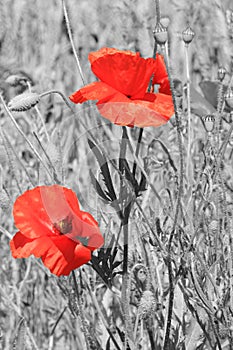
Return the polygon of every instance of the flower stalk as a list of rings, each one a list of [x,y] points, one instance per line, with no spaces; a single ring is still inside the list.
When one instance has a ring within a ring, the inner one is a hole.
[[[164,54],[164,58],[168,76],[169,77],[170,87],[172,93],[172,97],[174,108],[177,134],[178,144],[180,158],[179,181],[179,185],[178,190],[177,201],[175,210],[175,214],[172,228],[168,244],[168,252],[166,261],[168,269],[169,283],[170,289],[168,307],[166,327],[163,346],[163,350],[169,350],[170,347],[169,342],[172,314],[173,311],[174,293],[173,272],[171,258],[171,251],[173,239],[178,222],[179,213],[182,209],[181,204],[181,200],[183,192],[184,163],[183,155],[182,142],[182,135],[181,130],[180,119],[176,99],[173,80],[170,72],[170,68],[168,62],[166,54],[165,45],[162,45],[162,51]]]
[[[62,3],[65,20],[67,28],[67,30],[68,34],[72,49],[76,62],[78,69],[83,85],[85,85],[85,79],[82,70],[79,57],[76,50],[73,39],[72,35],[70,22],[69,19],[65,2],[65,0],[62,0]]]

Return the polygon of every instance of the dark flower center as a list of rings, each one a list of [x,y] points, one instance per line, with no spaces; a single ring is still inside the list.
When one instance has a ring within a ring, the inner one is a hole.
[[[77,236],[77,238],[83,246],[88,246],[89,237],[81,237]]]
[[[72,231],[72,218],[69,216],[66,217],[66,218],[58,222],[53,224],[56,230],[57,229],[61,235],[66,234]]]

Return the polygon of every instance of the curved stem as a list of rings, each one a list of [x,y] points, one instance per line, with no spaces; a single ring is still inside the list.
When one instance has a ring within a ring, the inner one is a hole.
[[[6,105],[4,100],[1,94],[0,93],[0,98],[4,108],[7,114],[10,118],[18,132],[19,132],[31,149],[43,166],[50,177],[53,179],[53,177],[50,172],[49,169],[39,154],[36,150],[35,148],[29,140],[25,134],[19,126],[15,120],[13,116],[10,111]]]
[[[47,91],[41,94],[40,95],[41,98],[48,95],[53,94],[59,94],[62,98],[65,103],[72,112],[75,113],[74,109],[72,107],[69,102],[69,101],[65,96],[63,93],[58,90],[50,90],[48,91]]]

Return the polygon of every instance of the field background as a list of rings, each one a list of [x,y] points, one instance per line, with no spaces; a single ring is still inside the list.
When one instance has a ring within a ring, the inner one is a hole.
[[[24,169],[28,170],[38,185],[46,182],[46,176],[37,161],[0,106],[0,123],[5,136],[0,138],[1,189],[0,201],[0,349],[35,349],[25,327],[26,323],[39,350],[54,350],[85,349],[85,344],[78,319],[69,311],[69,304],[72,297],[68,278],[61,278],[59,282],[36,259],[13,260],[9,247],[9,239],[16,231],[11,213],[14,200],[30,186]],[[41,93],[52,89],[62,91],[67,97],[83,85],[77,69],[66,30],[61,1],[0,0],[0,88],[7,103],[25,87],[12,87],[5,82],[8,76],[15,74],[29,77],[34,91]],[[89,168],[98,175],[98,166],[87,144],[87,133],[78,122],[78,118],[82,118],[108,152],[109,157],[117,160],[122,129],[108,123],[96,113],[89,115],[87,107],[76,106],[77,118],[75,122],[67,107],[57,95],[51,95],[42,100],[38,107],[45,121],[52,142],[47,142],[38,116],[34,109],[21,113],[14,113],[16,120],[39,151],[39,147],[31,131],[36,132],[59,172],[65,174],[64,185],[73,188],[78,194],[83,210],[89,210],[99,222],[106,239],[106,247],[119,229],[119,221],[113,211],[102,203],[90,185]],[[232,154],[233,140],[224,154],[222,173],[224,184],[220,192],[226,194],[225,202],[217,199],[215,189],[210,201],[217,210],[204,215],[200,226],[206,219],[208,235],[200,234],[195,244],[201,257],[199,262],[195,261],[199,283],[212,310],[224,310],[213,328],[214,316],[209,317],[199,295],[194,291],[191,279],[187,279],[185,287],[191,295],[190,302],[195,308],[214,345],[218,336],[224,350],[232,348],[229,342],[233,339],[231,299],[232,285],[232,257],[229,248],[229,226],[232,221],[232,205],[233,179]],[[163,0],[161,4],[161,16],[169,18],[169,52],[172,75],[185,85],[186,79],[184,47],[181,33],[189,24],[195,32],[195,37],[189,48],[189,57],[191,80],[197,92],[203,95],[199,83],[204,80],[217,81],[218,66],[224,66],[227,71],[225,81],[227,85],[232,74],[233,44],[230,25],[227,21],[226,10],[233,10],[232,0],[217,1]],[[104,0],[66,0],[75,44],[86,81],[91,82],[95,80],[88,62],[88,53],[105,46],[137,51],[144,57],[152,57],[154,40],[152,32],[156,22],[155,2],[151,0],[110,1]],[[155,349],[161,349],[166,315],[168,283],[167,270],[159,252],[150,245],[147,240],[148,228],[136,207],[133,211],[130,226],[130,268],[133,272],[131,298],[131,311],[134,325],[139,301],[147,283],[151,278],[152,291],[156,305],[155,314],[147,319],[138,339],[138,349],[153,348],[150,338],[152,332],[154,336]],[[156,218],[160,220],[164,234],[161,238],[166,246],[171,223],[166,221],[167,215],[176,199],[177,176],[171,167],[168,155],[159,143],[153,143],[153,139],[158,139],[165,144],[178,169],[179,157],[176,133],[173,117],[170,123],[157,129],[147,127],[143,136],[140,160],[147,160],[146,172],[163,200],[163,205],[159,204],[149,186],[140,198],[141,206],[151,225],[155,228]],[[173,349],[212,349],[186,302],[187,295],[177,288],[175,292],[174,314],[172,324]],[[190,182],[196,190],[199,179],[196,174],[204,169],[205,161],[202,151],[207,138],[200,116],[215,111],[205,100],[192,96],[192,135],[191,162],[195,170],[190,179],[185,177],[183,205],[194,201]],[[87,266],[80,269],[94,287],[94,292],[110,327],[122,327],[122,321],[117,300],[91,268]],[[115,349],[106,347],[108,335],[94,308],[87,288],[83,287],[81,292],[86,317],[96,343],[104,349]],[[186,161],[187,131],[185,102],[182,125],[184,155]],[[146,282],[137,276],[137,263],[145,266]],[[229,115],[226,114],[222,129],[221,140],[229,129]],[[135,144],[139,130],[135,128],[128,131]],[[178,242],[174,249],[174,256],[177,260],[182,249]],[[118,275],[113,283],[120,290],[121,279]],[[208,272],[214,282],[217,292],[206,276]],[[219,220],[221,228],[213,227],[215,218]],[[188,223],[184,229],[186,236],[190,233]],[[58,154],[59,146],[62,150],[62,162]],[[188,270],[190,260],[186,260]]]

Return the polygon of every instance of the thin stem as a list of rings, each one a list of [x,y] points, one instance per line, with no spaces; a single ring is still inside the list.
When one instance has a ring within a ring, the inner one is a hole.
[[[2,133],[2,137],[4,141],[4,138],[7,144],[7,147],[9,147],[22,168],[25,172],[27,176],[29,181],[34,188],[36,184],[35,185],[34,181],[29,173],[27,169],[24,165],[23,163],[16,152],[14,147],[12,145],[8,137],[4,131],[0,129],[0,133]]]
[[[39,117],[43,127],[44,131],[45,134],[48,142],[50,142],[50,138],[48,133],[47,130],[44,120],[44,119],[41,113],[40,112],[39,108],[36,106],[34,107]]]
[[[145,129],[141,128],[140,127],[139,134],[137,144],[137,145],[135,153],[135,157],[139,158],[138,157],[140,148],[143,132],[143,130]],[[134,160],[133,169],[133,175],[135,178],[137,164]]]
[[[62,3],[65,20],[67,28],[67,30],[68,34],[72,49],[76,62],[78,69],[80,75],[82,80],[83,85],[85,85],[85,81],[84,77],[80,63],[80,60],[76,50],[75,47],[71,31],[71,27],[67,11],[65,3],[65,0],[62,0]]]
[[[43,166],[48,174],[53,180],[53,178],[47,166],[44,162],[42,158],[41,158],[39,154],[34,147],[25,134],[18,125],[14,118],[12,114],[6,105],[4,100],[1,94],[0,93],[0,98],[4,108],[7,114],[10,118],[18,132],[19,132],[31,149]]]
[[[160,12],[160,5],[159,0],[155,0],[156,6],[156,19],[158,24],[160,21],[160,15],[161,17]]]
[[[125,330],[124,348],[125,350],[127,349],[128,339],[128,334],[132,337],[132,333],[130,321],[129,299],[128,295],[129,291],[129,284],[128,263],[128,247],[129,243],[128,226],[129,217],[132,205],[130,202],[126,208],[124,212],[123,225],[124,240],[123,253],[123,265],[122,286],[122,295],[121,295],[124,317],[124,332]]]
[[[50,90],[45,92],[41,94],[40,93],[40,98],[41,98],[48,95],[53,94],[59,94],[62,98],[65,103],[72,112],[75,113],[74,109],[72,107],[69,102],[69,101],[66,97],[61,91],[57,90]]]
[[[37,106],[35,106],[35,109],[41,121],[46,137],[48,142],[50,141],[50,138],[48,133],[47,130],[44,120],[44,119]],[[32,90],[31,84],[28,80],[27,82],[28,88],[31,93]]]
[[[66,305],[63,310],[60,314],[55,323],[50,333],[50,337],[53,336],[54,333],[57,326],[59,322],[62,318],[64,314],[67,309],[67,305]]]
[[[122,350],[121,349],[118,344],[106,321],[106,319],[103,314],[99,305],[99,303],[97,300],[96,295],[95,295],[90,287],[88,282],[86,278],[84,276],[84,279],[86,283],[87,288],[89,292],[94,305],[99,316],[102,322],[108,333],[114,344],[118,350]]]
[[[174,290],[173,275],[171,257],[171,251],[172,243],[178,221],[179,212],[181,208],[181,201],[183,190],[183,183],[184,165],[182,145],[182,138],[180,120],[177,106],[173,80],[171,75],[166,53],[165,47],[166,46],[162,45],[162,51],[164,54],[164,58],[171,89],[175,115],[176,124],[177,132],[178,145],[180,158],[180,169],[179,184],[175,214],[174,218],[173,225],[170,236],[168,246],[168,254],[167,261],[169,280],[170,289],[168,307],[167,319],[166,326],[166,330],[164,340],[163,350],[169,350],[170,346],[169,347],[169,342],[171,323],[173,309],[174,295]]]
[[[79,312],[80,319],[82,327],[82,331],[83,331],[87,348],[87,350],[91,350],[90,344],[89,342],[89,338],[90,338],[86,323],[85,318],[83,312],[82,304],[80,296],[76,279],[75,272],[73,271],[71,271],[74,284],[75,292],[77,297],[77,301]]]
[[[220,83],[218,93],[218,98],[217,111],[217,115],[216,128],[215,128],[217,136],[217,150],[219,151],[220,140],[221,124],[221,113],[224,99],[223,98],[223,92],[224,94],[223,85],[221,81]]]
[[[56,183],[59,184],[61,183],[58,179],[56,172],[56,171],[52,162],[42,144],[38,137],[38,136],[34,131],[33,134],[41,148],[47,159],[51,167],[53,172],[53,176]]]
[[[186,68],[186,72],[187,96],[187,111],[188,121],[187,146],[187,159],[186,176],[188,180],[190,178],[189,174],[191,174],[191,156],[190,151],[192,139],[191,124],[191,109],[190,90],[190,75],[189,66],[188,47],[190,45],[186,44],[185,45],[185,54]]]
[[[140,128],[137,144],[135,155],[137,159],[138,158],[141,142],[143,134],[143,128]],[[158,42],[154,41],[154,45],[152,58],[156,58],[157,47],[157,43]],[[153,74],[150,79],[150,80],[147,91],[149,93],[151,90],[152,85],[153,81],[154,74]],[[157,11],[156,11],[159,15],[159,17],[157,17],[157,18],[158,23],[160,19],[158,19],[160,17],[159,4],[159,0],[156,0],[156,8],[158,7]],[[134,160],[133,169],[133,177],[134,175],[135,177],[137,164]]]

